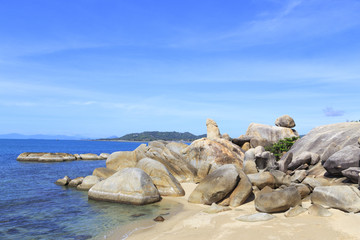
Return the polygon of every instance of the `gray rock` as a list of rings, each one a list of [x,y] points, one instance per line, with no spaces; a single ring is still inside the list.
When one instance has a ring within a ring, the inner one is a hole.
[[[231,136],[230,138],[229,134],[225,133],[222,135],[222,138],[226,140],[231,141]]]
[[[254,174],[258,173],[258,169],[257,169],[255,161],[244,161],[243,165],[243,169],[246,175],[247,174]]]
[[[64,176],[64,178],[60,179],[59,179],[54,183],[57,185],[63,186],[68,185],[68,184],[71,180],[68,176]]]
[[[272,144],[277,142],[282,139],[287,138],[296,137],[299,135],[298,134],[295,130],[288,128],[273,126],[266,125],[262,124],[252,123],[249,126],[245,135],[254,138],[264,139],[268,141],[268,142]],[[250,143],[251,143],[253,139],[252,138]]]
[[[296,141],[292,147],[289,151],[293,153],[293,157],[294,159],[303,152],[307,151],[313,153],[319,154],[321,161],[325,161],[329,156],[333,154],[336,149],[337,148],[341,149],[349,145],[358,146],[357,141],[360,135],[360,123],[352,122],[347,122],[345,123],[340,123],[327,125],[318,127],[313,129],[307,134],[303,137]]]
[[[249,149],[249,150],[245,152],[244,161],[255,161],[255,150],[256,149],[253,148]]]
[[[235,144],[241,147],[242,146],[246,143],[250,143],[251,137],[245,136],[246,135],[241,135],[241,136],[237,138],[233,138],[232,141]]]
[[[304,151],[306,152],[303,152],[294,158],[293,159],[289,165],[287,169],[294,170],[304,164],[310,164],[311,160],[311,156],[312,156],[310,152]]]
[[[240,177],[240,181],[232,192],[229,198],[229,204],[230,206],[235,207],[239,206],[245,202],[251,194],[252,192],[252,184],[250,180],[247,176],[243,171],[238,169],[238,173]]]
[[[266,186],[273,188],[275,187],[275,179],[273,175],[268,172],[260,172],[256,174],[249,174],[247,175],[249,178],[252,184],[252,185],[256,186],[260,189],[262,189]]]
[[[308,210],[304,208],[298,205],[298,206],[292,207],[287,211],[284,213],[285,218],[286,217],[294,217],[299,215],[307,211]]]
[[[83,180],[81,184],[77,186],[77,189],[80,190],[86,190],[86,191],[90,189],[93,186],[101,181],[101,180],[102,179],[97,176],[89,175],[91,176],[86,176]]]
[[[184,190],[178,181],[167,169],[163,164],[155,160],[148,158],[144,158],[137,163],[136,167],[141,169],[150,176],[154,184],[157,188],[161,196],[184,196],[185,194]]]
[[[200,203],[209,205],[215,202],[220,201],[225,198],[227,194],[234,190],[239,181],[239,176],[237,170],[235,166],[231,164],[227,164],[222,166],[214,171],[204,178],[194,190],[189,197],[188,201],[192,203]]]
[[[260,193],[255,199],[255,207],[258,211],[262,212],[271,213],[287,211],[290,207],[294,207],[301,204],[301,197],[299,193],[295,187],[291,186],[286,188],[282,190],[279,190],[268,193],[264,193],[260,192]]]
[[[307,185],[300,183],[301,184],[292,183],[291,186],[297,187],[296,188],[298,191],[301,197],[301,199],[303,199],[308,196],[311,192],[309,187]]]
[[[253,148],[254,148],[258,146],[262,146],[264,147],[269,146],[273,144],[270,140],[264,138],[258,137],[251,137],[250,143],[250,147]]]
[[[347,169],[346,169],[341,172],[343,176],[347,177],[349,179],[354,183],[358,183],[359,181],[359,179],[360,167],[351,167]]]
[[[143,170],[136,168],[125,168],[105,180],[98,183],[91,188],[88,193],[88,198],[94,200],[115,202],[138,205],[142,205],[159,201],[161,198],[159,193],[157,189],[153,183],[151,179]]]
[[[326,171],[326,169],[322,166],[321,162],[319,162],[315,165],[310,167],[309,170],[306,171],[307,175],[310,176],[321,177],[325,175]]]
[[[285,174],[284,172],[277,170],[269,170],[270,174],[274,176],[275,182],[275,187],[279,187],[283,185],[288,186],[291,184],[290,176]]]
[[[239,221],[248,222],[254,222],[267,221],[275,218],[276,217],[272,215],[267,213],[257,213],[253,214],[240,216],[236,218],[235,219]]]
[[[97,168],[93,171],[92,175],[97,176],[101,178],[105,179],[116,173],[116,171],[112,169],[106,168],[100,167],[102,168]]]
[[[345,147],[339,151],[330,156],[325,162],[323,166],[327,171],[328,172],[335,175],[341,175],[341,171],[351,167],[359,167],[360,153],[360,148],[357,146],[350,145]]]
[[[339,185],[337,186],[330,186],[316,187],[311,195],[311,199],[312,203],[320,204],[321,205],[339,209],[348,212],[360,212],[360,191],[356,187],[343,185]]]
[[[318,204],[313,204],[309,207],[308,212],[309,214],[314,216],[327,217],[333,216],[332,215],[332,214],[329,210]]]
[[[212,203],[210,207],[204,210],[203,212],[211,214],[213,214],[226,211],[233,210],[229,207],[226,207],[217,205],[216,203]]]
[[[310,165],[316,165],[320,160],[320,155],[315,153],[311,153],[311,158]]]
[[[151,148],[155,148],[164,149],[166,147],[167,143],[166,141],[162,141],[158,140],[159,141],[152,141],[148,143],[148,146]]]
[[[288,167],[291,162],[293,157],[293,153],[289,152],[286,152],[288,153],[284,154],[278,162],[279,168],[280,171],[285,172],[288,170]]]
[[[221,135],[217,124],[214,120],[210,119],[207,119],[206,123],[207,129],[207,138],[211,140],[218,139],[216,138],[221,138]]]
[[[84,178],[85,177],[78,177],[76,178],[71,180],[68,185],[70,187],[76,187],[81,184]]]
[[[255,153],[255,157],[261,157],[262,153],[265,152],[265,148],[262,146],[258,146],[254,148]]]
[[[327,180],[323,178],[316,178],[307,176],[302,182],[304,184],[308,186],[311,191],[316,187],[325,186],[329,186],[330,184],[331,183]]]
[[[291,182],[301,183],[306,177],[307,176],[306,171],[307,170],[295,170],[293,175],[291,177]]]
[[[296,126],[293,118],[292,118],[288,115],[284,115],[276,119],[275,124],[277,126],[281,127],[292,128]]]

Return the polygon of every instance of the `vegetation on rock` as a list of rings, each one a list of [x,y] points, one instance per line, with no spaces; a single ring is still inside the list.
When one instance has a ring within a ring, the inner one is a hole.
[[[299,138],[300,137],[293,137],[291,138],[285,138],[277,142],[270,146],[266,147],[265,148],[266,151],[271,151],[269,152],[273,153],[277,160],[280,160],[281,156],[282,156],[283,152],[287,152],[292,146]]]

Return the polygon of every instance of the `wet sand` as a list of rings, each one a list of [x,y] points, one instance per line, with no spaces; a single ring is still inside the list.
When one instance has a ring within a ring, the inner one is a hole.
[[[184,183],[183,186],[186,193],[185,197],[173,198],[167,198],[183,204],[183,209],[178,213],[168,217],[165,216],[165,221],[160,223],[156,223],[149,221],[148,225],[142,225],[143,229],[139,229],[128,236],[127,240],[150,240],[161,239],[182,240],[186,239],[207,240],[242,239],[240,240],[255,239],[267,239],[271,240],[282,239],[301,240],[306,239],[325,240],[349,240],[360,239],[360,214],[350,214],[334,209],[329,210],[334,214],[330,217],[319,217],[311,216],[306,212],[298,216],[290,218],[286,218],[283,213],[274,214],[275,219],[265,222],[257,222],[253,223],[236,221],[235,218],[243,215],[256,213],[253,201],[247,203],[230,211],[214,214],[209,214],[202,212],[207,206],[195,204],[191,204],[187,202],[188,197],[196,185],[191,183]],[[114,231],[108,239],[122,239],[123,234],[118,231]],[[305,201],[302,206],[308,207],[311,202]]]

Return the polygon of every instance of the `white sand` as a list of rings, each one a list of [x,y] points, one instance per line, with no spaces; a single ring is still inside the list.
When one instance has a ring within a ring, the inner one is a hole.
[[[245,204],[230,211],[214,214],[209,214],[202,212],[207,206],[195,204],[191,204],[187,202],[188,196],[197,185],[190,183],[184,183],[183,186],[186,193],[185,197],[173,198],[168,198],[184,204],[184,209],[179,213],[173,216],[161,223],[157,223],[153,226],[143,230],[136,231],[127,238],[129,240],[153,240],[157,239],[186,240],[192,239],[201,240],[210,240],[239,239],[243,240],[258,239],[267,239],[271,240],[282,239],[301,240],[305,239],[318,240],[337,240],[342,239],[347,240],[360,239],[360,214],[350,214],[337,210],[331,209],[330,211],[334,214],[330,217],[315,217],[310,215],[306,212],[298,216],[291,218],[284,217],[283,213],[275,214],[276,218],[266,222],[259,222],[253,223],[241,222],[234,219],[241,215],[256,213],[253,201]],[[109,239],[121,239],[122,233],[115,231]],[[308,207],[311,202],[304,202],[303,206]]]

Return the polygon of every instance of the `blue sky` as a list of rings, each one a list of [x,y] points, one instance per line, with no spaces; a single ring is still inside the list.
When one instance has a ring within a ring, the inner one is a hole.
[[[310,0],[182,1],[64,0],[0,0],[0,133],[83,135],[93,137],[119,136],[129,133],[149,130],[191,132],[199,135],[206,132],[205,122],[207,117],[216,120],[222,133],[228,132],[232,138],[244,134],[249,124],[255,122],[273,125],[276,118],[287,113],[295,119],[297,130],[302,134],[319,125],[360,119],[360,14],[360,0]]]

